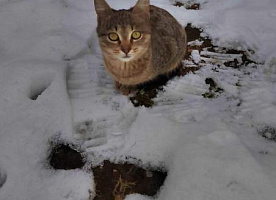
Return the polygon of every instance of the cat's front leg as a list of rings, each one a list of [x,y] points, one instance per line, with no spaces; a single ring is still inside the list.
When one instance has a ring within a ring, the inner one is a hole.
[[[137,90],[138,89],[137,85],[124,85],[116,81],[115,82],[115,86],[116,90],[120,92],[121,94],[125,95],[134,94]]]

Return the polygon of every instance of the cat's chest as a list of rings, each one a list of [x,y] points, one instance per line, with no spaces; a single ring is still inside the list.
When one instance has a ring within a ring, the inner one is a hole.
[[[151,79],[154,75],[151,65],[151,61],[150,56],[148,56],[141,59],[140,59],[128,62],[125,62],[114,59],[114,60],[105,58],[105,63],[106,67],[109,72],[114,78],[117,81],[123,84],[130,85],[134,85],[142,83]]]

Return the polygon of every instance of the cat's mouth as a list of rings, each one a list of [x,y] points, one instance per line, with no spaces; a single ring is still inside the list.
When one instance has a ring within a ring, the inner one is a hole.
[[[134,57],[130,55],[125,55],[120,57],[119,58],[119,59],[125,62],[129,61]]]

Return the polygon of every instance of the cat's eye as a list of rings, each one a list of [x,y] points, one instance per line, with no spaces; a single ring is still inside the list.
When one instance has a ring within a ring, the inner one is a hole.
[[[134,31],[131,36],[131,38],[136,40],[140,38],[141,36],[141,32],[137,31]]]
[[[118,34],[114,33],[110,33],[109,32],[108,37],[111,41],[118,41],[119,39],[119,38]]]

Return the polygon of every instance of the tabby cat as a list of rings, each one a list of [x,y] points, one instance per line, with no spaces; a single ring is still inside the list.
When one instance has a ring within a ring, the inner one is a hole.
[[[177,21],[173,16],[163,9],[149,4],[149,0],[138,0],[135,6],[127,10],[112,10],[105,0],[94,0],[95,8],[97,15],[98,26],[97,27],[97,32],[106,68],[115,80],[115,85],[117,90],[124,94],[128,94],[136,90],[137,86],[154,79],[160,75],[169,73],[178,66],[186,51],[186,35],[185,30]]]

